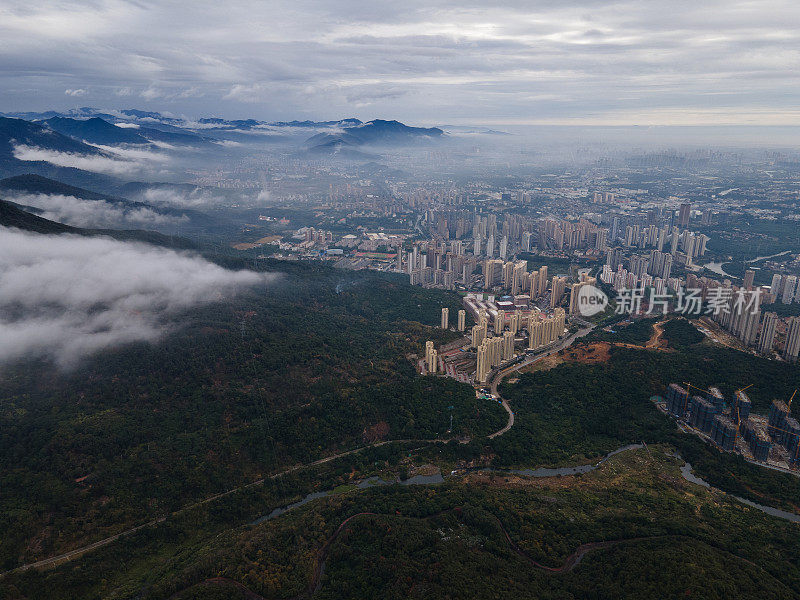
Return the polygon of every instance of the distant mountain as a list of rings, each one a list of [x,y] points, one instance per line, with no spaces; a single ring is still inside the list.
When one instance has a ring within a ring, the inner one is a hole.
[[[306,155],[317,157],[321,157],[338,158],[350,160],[365,161],[374,161],[378,156],[363,152],[346,143],[340,139],[335,138],[316,145],[306,150]]]
[[[123,202],[124,200],[103,194],[66,184],[56,180],[34,174],[24,174],[0,180],[0,191],[34,194],[63,195],[94,201],[100,201]]]
[[[24,210],[19,205],[0,199],[0,226],[11,227],[42,234],[72,234],[86,236],[107,236],[122,241],[138,241],[166,247],[188,249],[197,247],[191,241],[180,237],[170,236],[155,232],[142,230],[125,230],[89,229],[73,227],[40,217]]]
[[[195,146],[209,143],[209,140],[205,138],[185,130],[180,130],[177,128],[169,128],[177,131],[172,131],[147,127],[140,127],[136,132],[141,136],[152,142],[161,142],[174,145],[189,146]]]
[[[355,118],[349,118],[335,121],[325,121],[321,122],[308,120],[304,121],[282,121],[269,123],[270,126],[279,127],[313,128],[323,128],[340,127],[342,128],[358,126],[363,124],[363,122]]]
[[[30,112],[20,112],[0,113],[0,117],[18,118],[33,121],[41,121],[56,117],[77,118],[84,119],[92,117],[99,117],[108,120],[113,120],[117,117],[111,114],[89,107],[83,107],[81,108],[73,109],[63,112],[58,111]]]
[[[119,127],[98,117],[83,120],[68,118],[56,117],[44,121],[51,129],[74,138],[92,143],[106,145],[133,144],[149,144],[154,141],[178,145],[195,145],[208,142],[204,138],[187,131],[177,130],[181,133],[140,126],[135,128]]]
[[[60,113],[49,111],[38,113],[14,113],[14,115],[39,122],[53,130],[76,140],[105,145],[156,143],[160,145],[195,146],[223,142],[235,142],[244,144],[263,143],[297,143],[295,136],[306,130],[318,130],[317,134],[306,140],[306,151],[318,155],[328,155],[361,159],[356,153],[343,151],[345,147],[354,148],[364,145],[394,147],[428,142],[442,138],[446,133],[440,128],[411,127],[395,120],[373,120],[365,123],[356,118],[323,121],[301,120],[266,122],[255,119],[227,119],[219,117],[207,117],[194,121],[150,111],[127,109],[116,111],[104,111],[87,107]]]
[[[120,128],[98,117],[81,120],[71,118],[55,117],[42,122],[53,130],[76,139],[98,144],[107,145],[130,144],[150,144],[149,140],[141,135],[134,129]]]
[[[57,222],[48,220],[26,211],[20,205],[4,200],[0,200],[0,226],[13,227],[24,230],[47,234],[54,233],[76,233],[78,228],[71,227]]]
[[[264,125],[264,123],[255,119],[237,120],[227,120],[220,118],[200,118],[197,122],[202,125],[210,125],[222,129],[250,129]]]
[[[219,226],[218,220],[196,209],[177,206],[156,205],[138,200],[129,200],[128,196],[141,196],[146,189],[158,188],[159,184],[146,184],[132,183],[124,185],[121,189],[127,192],[120,195],[109,195],[66,184],[59,181],[33,174],[25,174],[0,180],[0,199],[25,201],[21,196],[25,194],[35,195],[39,194],[67,196],[93,202],[103,202],[126,215],[145,209],[151,213],[174,218],[159,225],[147,225],[162,232],[174,232],[185,233],[201,231],[207,228]],[[198,190],[196,186],[189,184],[160,184],[174,186],[175,189]],[[32,206],[23,206],[25,210],[38,215],[46,211]]]
[[[21,119],[7,118],[0,118],[0,159],[8,159],[13,158],[13,151],[15,146],[24,145],[54,151],[90,155],[103,156],[107,155],[102,150],[73,139],[53,130],[44,124],[26,121]]]
[[[344,146],[356,147],[364,145],[387,146],[398,146],[414,144],[421,142],[441,139],[445,132],[438,128],[422,128],[408,126],[395,120],[389,121],[378,119],[343,129],[341,133],[321,133],[311,137],[306,142],[312,149],[337,144]]]
[[[109,157],[109,154],[100,149],[56,132],[42,124],[15,118],[0,118],[0,178],[30,173],[34,173],[71,184],[107,190],[113,185],[113,178],[106,175],[81,170],[77,168],[58,166],[44,160],[19,160],[14,155],[14,148],[20,146],[27,146],[49,151],[101,157]]]

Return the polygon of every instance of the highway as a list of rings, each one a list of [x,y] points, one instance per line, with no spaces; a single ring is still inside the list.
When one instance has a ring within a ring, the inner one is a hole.
[[[501,436],[512,428],[515,420],[515,416],[506,399],[499,395],[498,390],[499,384],[506,376],[543,358],[551,355],[569,346],[576,340],[588,334],[595,326],[585,321],[579,320],[578,322],[586,326],[557,343],[545,351],[539,354],[529,356],[520,362],[500,370],[493,374],[491,381],[491,393],[500,400],[503,407],[508,414],[508,420],[504,427],[488,436],[491,439]]]

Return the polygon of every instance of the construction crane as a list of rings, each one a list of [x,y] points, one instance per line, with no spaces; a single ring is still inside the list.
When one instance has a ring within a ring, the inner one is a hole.
[[[705,389],[695,386],[689,382],[683,382],[686,386],[690,388],[694,388],[696,390],[703,392],[710,392],[710,390]]]

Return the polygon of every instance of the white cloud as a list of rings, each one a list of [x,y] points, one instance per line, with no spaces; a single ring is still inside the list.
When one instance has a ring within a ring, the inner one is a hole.
[[[84,96],[88,94],[88,91],[85,89],[66,89],[65,91],[65,95],[73,97],[80,97]]]
[[[121,122],[115,124],[117,127],[125,129],[139,129],[141,125],[134,123]]]
[[[57,166],[75,168],[93,172],[115,175],[129,175],[141,169],[141,165],[131,161],[119,160],[109,156],[77,154],[57,151],[22,145],[18,145],[13,148],[14,157],[23,161],[41,161],[48,162]]]
[[[0,363],[32,356],[46,357],[66,368],[73,366],[83,358],[99,350],[134,341],[155,341],[171,329],[182,312],[200,304],[222,300],[244,287],[273,282],[277,276],[245,271],[229,271],[198,256],[136,243],[69,235],[47,236],[0,227]]]
[[[145,206],[131,207],[99,200],[88,200],[70,196],[50,194],[18,194],[7,198],[19,204],[36,208],[44,211],[41,216],[48,219],[77,227],[104,228],[126,227],[131,228],[150,228],[177,224],[188,221],[188,217],[184,215],[165,215]]]
[[[110,147],[97,144],[91,145],[105,151],[105,155],[89,155],[55,151],[32,146],[20,145],[15,146],[13,150],[14,157],[23,161],[41,161],[48,162],[57,166],[75,168],[87,171],[119,176],[127,176],[149,170],[153,167],[155,163],[162,164],[169,161],[169,157],[164,154],[139,148]]]

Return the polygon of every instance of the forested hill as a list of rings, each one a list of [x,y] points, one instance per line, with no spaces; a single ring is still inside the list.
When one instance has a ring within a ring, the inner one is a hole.
[[[0,531],[0,569],[70,549],[286,467],[387,438],[446,438],[453,413],[453,435],[483,435],[503,425],[504,413],[497,404],[478,403],[471,387],[448,379],[418,377],[406,354],[421,352],[427,338],[440,342],[452,336],[435,327],[443,305],[456,312],[460,303],[456,294],[413,287],[394,277],[368,272],[345,272],[324,265],[265,261],[256,268],[283,272],[280,283],[186,313],[170,327],[171,333],[157,344],[134,344],[99,354],[71,373],[61,373],[46,364],[21,363],[0,374],[0,393],[5,409],[0,415]],[[232,268],[254,267],[230,256],[218,262]],[[59,536],[40,535],[58,521]]]
[[[88,229],[69,226],[58,222],[49,220],[27,211],[15,203],[0,199],[0,226],[11,227],[41,234],[71,234],[87,236],[96,236],[101,235],[124,241],[138,241],[166,247],[186,249],[196,248],[195,244],[188,239],[177,236],[171,236],[151,231],[139,230]]]

